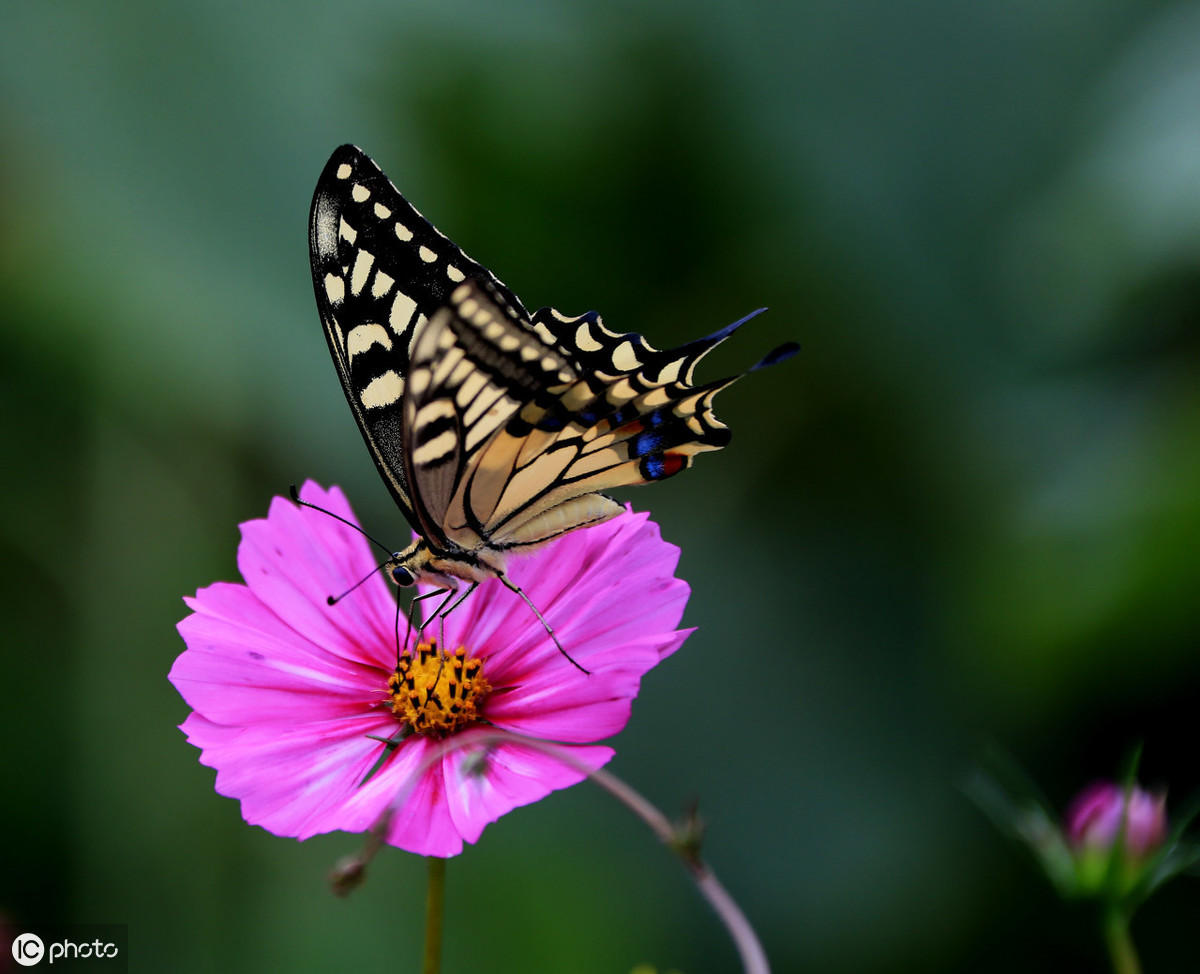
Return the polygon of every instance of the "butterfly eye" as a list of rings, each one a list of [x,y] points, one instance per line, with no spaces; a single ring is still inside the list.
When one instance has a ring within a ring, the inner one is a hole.
[[[407,587],[412,585],[415,581],[413,574],[407,569],[402,566],[396,566],[391,569],[391,576],[393,581],[400,587]]]

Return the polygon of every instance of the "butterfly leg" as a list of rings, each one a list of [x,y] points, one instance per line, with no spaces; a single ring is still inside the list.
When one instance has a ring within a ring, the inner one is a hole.
[[[451,602],[459,592],[456,588],[444,588],[434,590],[414,598],[413,602],[438,595],[445,595],[444,599],[428,617],[416,627],[419,638],[429,624],[436,618],[440,619],[447,604]]]
[[[418,641],[425,629],[434,618],[439,618],[439,639],[436,644],[439,661],[439,667],[432,684],[427,690],[427,701],[441,676],[445,661],[444,642],[444,632],[440,621],[446,606],[454,598],[458,591],[456,588],[440,588],[413,597],[411,601],[408,616],[408,627],[411,632],[416,603],[440,595],[446,596],[433,612],[422,622],[416,626]],[[405,643],[406,649],[409,636],[406,632]]]
[[[453,603],[444,608],[439,607],[439,633],[440,645],[444,646],[444,620],[450,613],[465,601],[467,597],[477,589],[480,583],[478,581],[474,581],[465,589]]]
[[[452,604],[446,605],[450,600],[449,596],[439,609],[437,614],[439,621],[439,644],[440,661],[437,679],[440,679],[442,668],[446,659],[444,629],[444,622],[449,613],[462,604],[471,593],[475,591],[480,582],[474,581],[466,588]],[[451,595],[456,594],[452,590]]]
[[[437,686],[446,664],[446,617],[463,603],[474,590],[479,588],[479,582],[473,582],[468,585],[467,590],[460,594],[457,589],[438,589],[427,594],[447,593],[442,602],[420,626],[421,631],[436,618],[438,621],[438,671],[433,678],[433,686]]]
[[[437,589],[415,596],[411,599],[407,617],[406,633],[403,648],[407,650],[413,627],[413,618],[417,603],[426,599],[448,592],[453,596],[454,590],[450,589]],[[399,658],[401,654],[401,647],[399,641],[399,602],[397,602],[397,621],[396,625],[397,645],[397,667],[399,664]],[[429,620],[417,627],[418,637]]]
[[[439,607],[440,619],[444,621],[445,617],[465,601],[467,597],[477,589],[480,583],[478,581],[474,581],[463,591],[455,601],[446,608]],[[445,601],[449,602],[449,598]]]
[[[570,656],[560,642],[554,630],[523,589],[508,579],[504,573],[498,571],[497,576],[504,585],[519,596],[533,612],[562,655],[576,668],[586,675],[590,675],[590,672]]]
[[[396,612],[394,625],[396,644],[396,671],[399,672],[400,668],[400,660],[402,653],[401,644],[399,634],[399,628],[401,609],[401,601],[398,596],[396,599]],[[408,615],[409,623],[404,642],[405,647],[407,646],[409,630],[411,629],[411,617],[412,611],[410,603],[410,609]]]

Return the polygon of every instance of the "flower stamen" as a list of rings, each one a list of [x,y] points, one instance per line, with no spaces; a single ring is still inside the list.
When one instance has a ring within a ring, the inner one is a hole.
[[[491,687],[482,673],[483,663],[479,658],[468,657],[465,647],[460,647],[452,654],[444,657],[439,654],[435,642],[418,644],[415,655],[406,649],[388,682],[393,714],[409,725],[415,732],[435,738],[441,738],[481,719],[479,710]]]

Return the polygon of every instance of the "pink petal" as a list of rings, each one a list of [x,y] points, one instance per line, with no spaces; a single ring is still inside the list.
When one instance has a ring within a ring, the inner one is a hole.
[[[583,771],[535,748],[515,743],[504,743],[489,748],[464,746],[449,753],[443,763],[450,816],[459,834],[469,843],[477,842],[485,826],[515,808],[538,801],[553,791],[573,785],[587,777]],[[570,756],[593,770],[605,765],[615,754],[609,747],[569,747]],[[489,732],[482,728],[471,728],[460,733],[459,738],[478,737]]]
[[[233,725],[279,718],[294,721],[297,714],[319,719],[363,711],[364,704],[385,698],[388,673],[329,653],[282,622],[244,586],[220,582],[199,591],[195,599],[184,600],[194,611],[177,625],[189,649],[176,660],[169,677],[188,704],[212,720]]]
[[[590,671],[586,676],[564,657],[524,602],[495,579],[485,582],[445,623],[448,646],[466,645],[471,653],[486,658],[485,672],[493,687],[508,690],[490,696],[483,708],[488,719],[507,729],[551,740],[580,743],[600,740],[621,730],[629,719],[631,699],[637,695],[642,675],[681,645],[690,631],[675,631],[689,595],[688,585],[672,576],[679,549],[662,542],[657,526],[645,516],[626,512],[608,522],[566,535],[535,555],[511,562],[509,574],[540,606],[572,659]]]
[[[278,496],[272,502],[268,518],[244,523],[238,553],[239,570],[252,592],[284,622],[331,652],[362,662],[382,662],[395,642],[396,607],[386,581],[374,570],[379,566],[364,536],[326,514],[297,506]],[[349,519],[354,519],[343,493],[335,487],[326,493],[308,481],[300,491],[301,498]],[[327,597],[340,595],[364,577],[368,580],[334,606],[327,605]]]
[[[216,791],[240,800],[243,818],[276,834],[304,838],[333,830],[362,831],[368,829],[388,802],[391,794],[368,789],[375,779],[362,789],[357,788],[376,760],[383,745],[366,738],[366,734],[389,736],[396,728],[395,719],[383,711],[347,718],[300,723],[266,722],[247,727],[221,726],[194,712],[182,726],[190,742],[202,749],[201,762],[217,769]]]
[[[640,677],[657,662],[656,656],[647,656],[637,665],[632,664],[627,668],[596,668],[586,677],[568,664],[560,665],[548,661],[542,670],[517,686],[512,692],[490,696],[484,704],[484,716],[498,727],[548,740],[576,743],[586,743],[603,739],[621,731],[629,719],[632,702],[640,687]],[[656,640],[651,647],[654,652],[670,653],[686,638],[687,632],[679,632],[666,645]]]

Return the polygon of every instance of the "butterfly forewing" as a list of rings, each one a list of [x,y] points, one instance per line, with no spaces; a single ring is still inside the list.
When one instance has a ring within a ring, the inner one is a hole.
[[[524,309],[508,289],[437,230],[406,201],[377,166],[356,147],[347,145],[334,152],[316,186],[310,216],[310,255],[315,294],[332,357],[361,432],[384,479],[409,522],[420,531],[410,486],[406,480],[404,454],[407,447],[402,401],[409,372],[409,350],[413,339],[462,281],[472,278],[489,282],[498,302],[510,305],[524,318]]]

